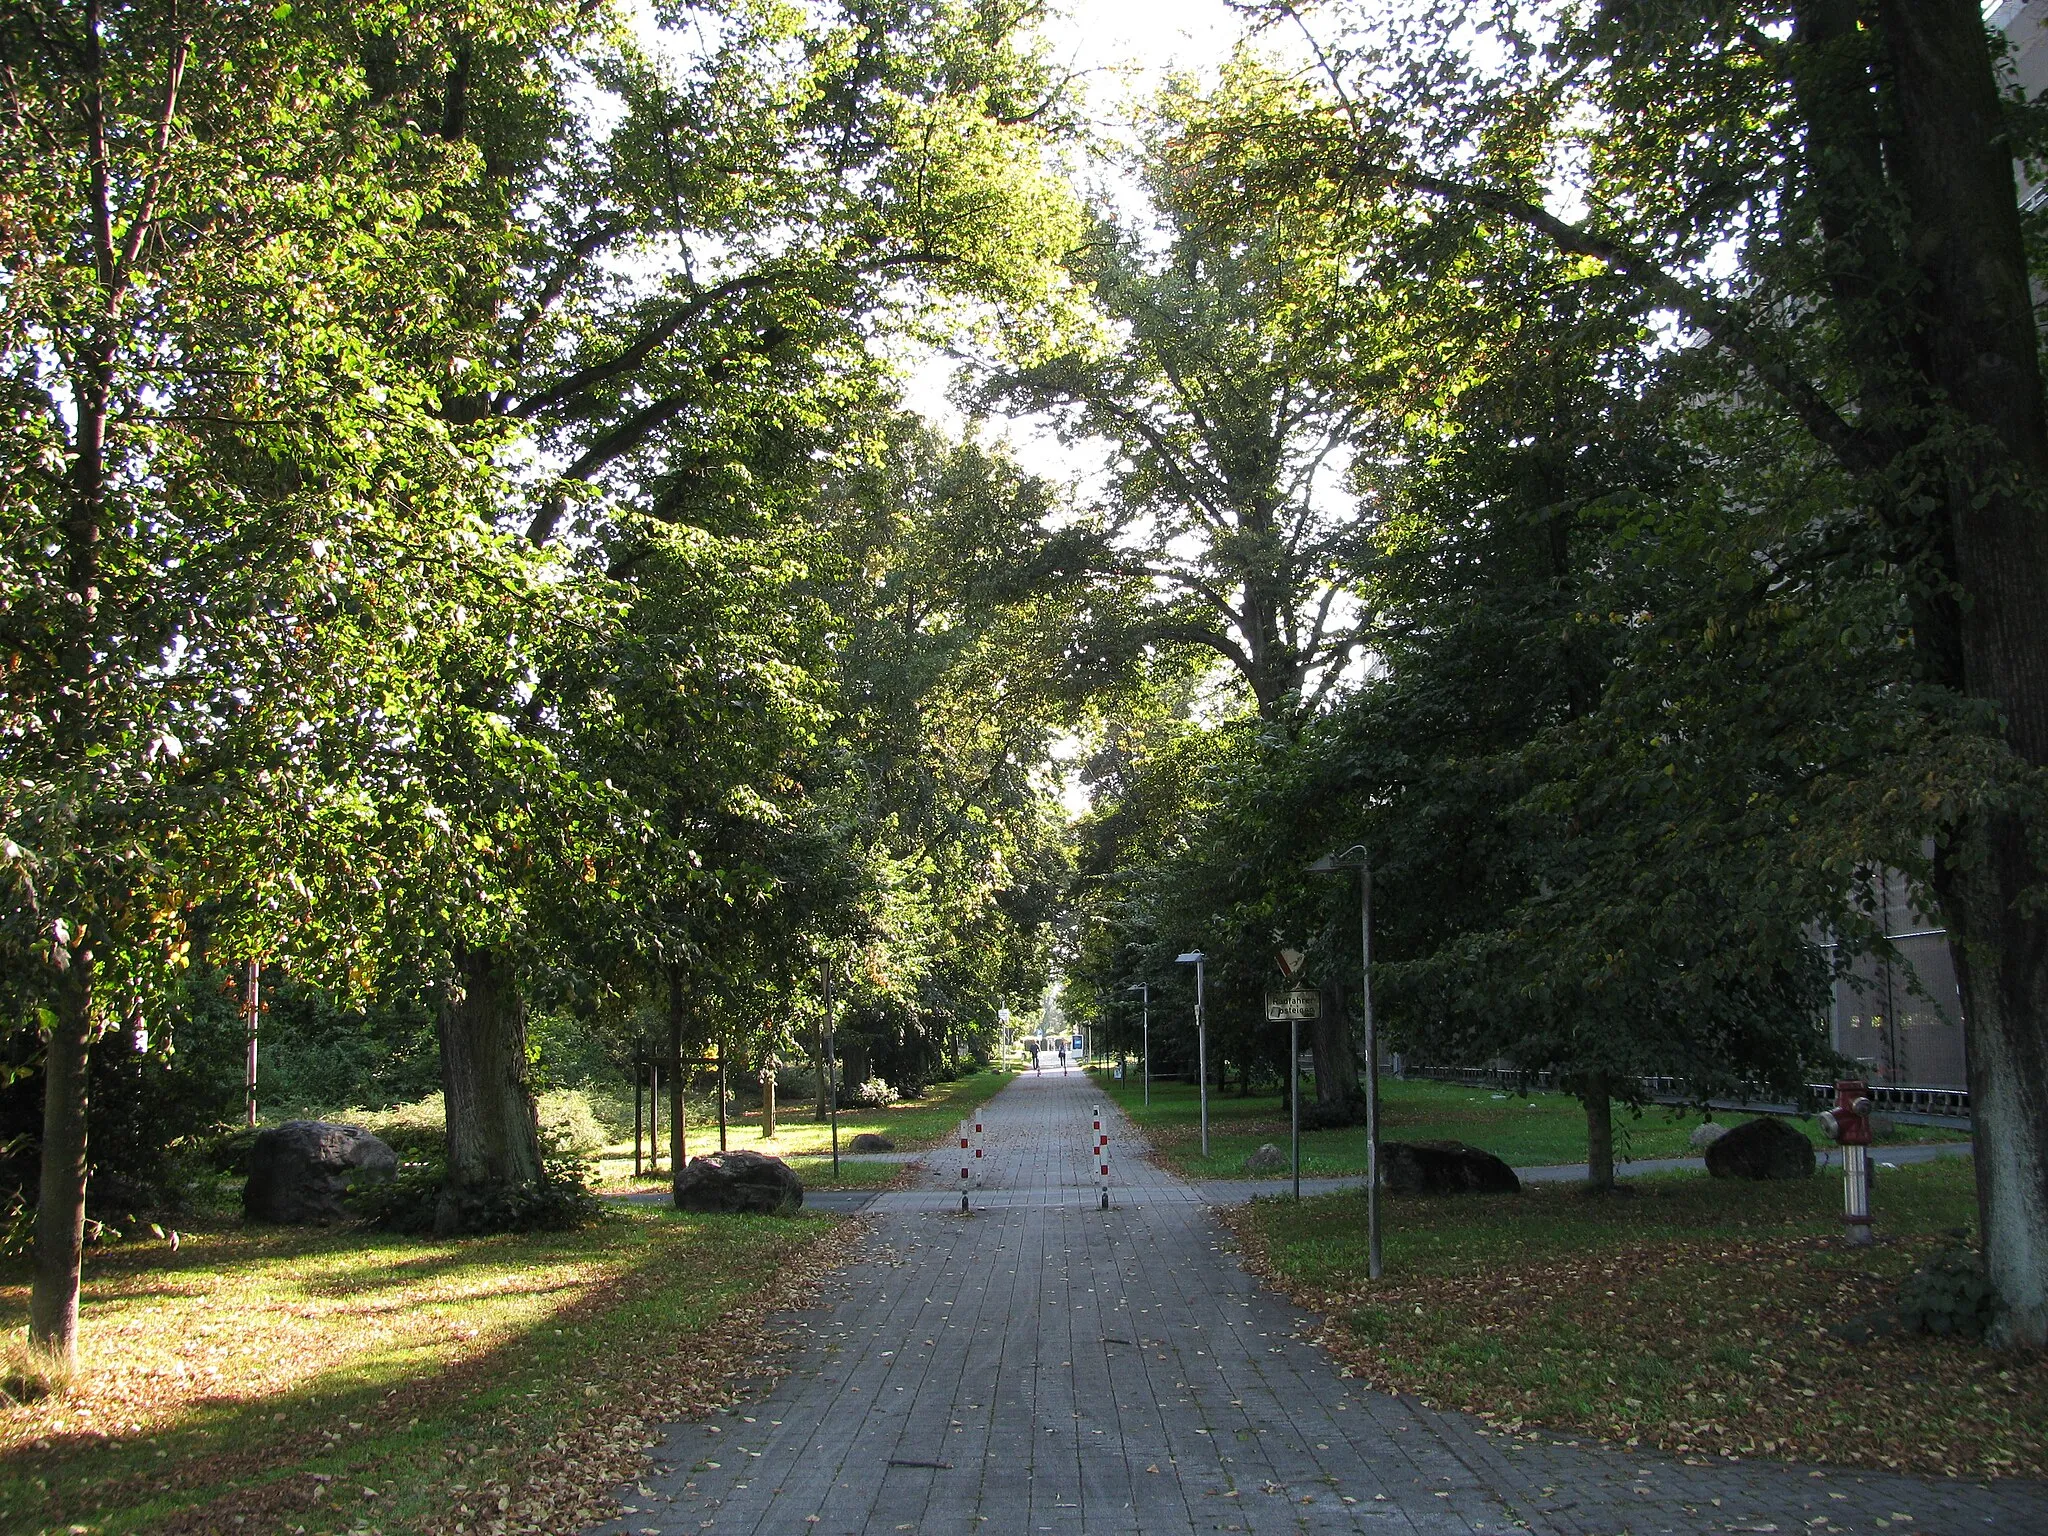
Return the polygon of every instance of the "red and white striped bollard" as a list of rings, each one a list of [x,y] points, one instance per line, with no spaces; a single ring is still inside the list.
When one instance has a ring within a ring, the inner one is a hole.
[[[1102,1109],[1099,1104],[1094,1107],[1094,1145],[1091,1150],[1097,1166],[1101,1209],[1109,1210],[1109,1177],[1110,1171],[1109,1140],[1103,1121]]]

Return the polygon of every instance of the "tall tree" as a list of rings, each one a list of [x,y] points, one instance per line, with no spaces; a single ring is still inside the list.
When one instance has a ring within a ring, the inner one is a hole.
[[[698,537],[745,542],[773,510],[796,511],[774,482],[802,483],[805,453],[829,452],[846,417],[860,417],[879,379],[875,334],[980,296],[1048,315],[1061,308],[1053,261],[1073,221],[1043,150],[1062,122],[1057,89],[1033,53],[1029,4],[800,7],[735,2],[689,13],[687,43],[650,49],[621,36],[581,60],[617,112],[610,127],[560,125],[531,178],[508,174],[524,163],[490,149],[533,133],[525,115],[470,108],[457,127],[507,170],[497,209],[518,260],[474,297],[495,328],[451,388],[450,414],[526,434],[545,465],[516,524],[573,584],[622,604],[634,619],[614,660],[639,712],[634,729],[592,731],[590,760],[564,759],[591,784],[654,781],[605,754],[661,738],[645,682],[624,677],[667,645],[682,653],[723,644],[733,609],[710,604],[711,629],[691,636],[665,627],[679,615],[668,585],[697,579],[675,550]],[[443,940],[504,981],[461,990],[443,1025],[475,1043],[446,1059],[451,1073],[518,1058],[520,946],[582,943],[588,889],[511,934],[497,909],[457,911]],[[692,870],[737,822],[678,810],[687,793],[654,798],[643,817],[592,818],[592,834],[618,838],[593,864]],[[590,681],[607,663],[595,660],[499,686],[479,706],[539,743],[575,744],[581,711],[609,708],[614,688]],[[449,1086],[448,1102],[496,1122],[450,1140],[523,1149],[484,1182],[514,1181],[539,1160],[523,1084],[502,1092]],[[648,962],[673,968],[691,954],[679,911],[707,912],[674,879],[636,937]],[[671,721],[701,709],[691,692],[731,680],[716,666],[672,673]],[[701,894],[755,881],[745,858],[695,882]],[[612,894],[633,885],[625,876],[586,884]],[[788,553],[767,541],[761,549],[770,568]],[[693,789],[741,787],[714,774]],[[713,699],[700,710],[713,718],[735,701]]]
[[[322,772],[324,730],[343,719],[394,742],[415,723],[377,693],[389,645],[440,623],[467,584],[504,555],[485,522],[496,435],[453,428],[435,412],[437,376],[421,362],[460,351],[452,303],[463,272],[491,258],[453,213],[476,167],[470,154],[417,131],[418,78],[373,90],[361,59],[427,53],[471,22],[529,40],[551,20],[545,8],[413,12],[373,19],[318,4],[266,14],[218,4],[18,5],[0,23],[8,95],[0,135],[8,282],[0,351],[7,392],[0,536],[7,664],[0,687],[6,922],[37,963],[46,1004],[45,1113],[31,1338],[65,1356],[74,1346],[86,1158],[88,1045],[115,1021],[148,1017],[186,956],[195,903],[227,897],[243,945],[285,952],[320,941],[297,927],[315,886],[351,883],[347,850],[362,824]]]
[[[1926,753],[1858,742],[1814,770],[1833,790],[1831,831],[1842,865],[1883,858],[1922,875],[1937,893],[1954,936],[1981,1144],[1976,1164],[1987,1261],[2009,1342],[2048,1343],[2048,920],[2035,896],[2046,876],[2037,786],[2048,763],[2048,632],[2038,621],[2048,559],[2040,499],[2048,466],[2048,424],[2012,164],[2017,120],[2004,112],[1980,9],[1964,0],[1925,3],[1741,5],[1705,13],[1643,0],[1556,19],[1501,11],[1488,28],[1499,45],[1473,52],[1437,17],[1380,23],[1341,8],[1324,34],[1331,95],[1320,111],[1266,123],[1264,167],[1243,164],[1244,181],[1279,186],[1266,169],[1284,162],[1342,198],[1400,198],[1472,219],[1514,222],[1616,276],[1673,317],[1719,368],[1696,383],[1738,414],[1767,399],[1805,441],[1787,448],[1854,518],[1839,520],[1813,571],[1822,576],[1860,560],[1886,569],[1903,604],[1925,741],[1954,744],[1930,782]],[[1936,856],[1926,863],[1886,798],[1916,807]],[[1577,187],[1585,214],[1564,218],[1543,189],[1556,176]],[[1751,594],[1784,584],[1775,561],[1758,560]],[[1268,11],[1293,25],[1293,6]]]
[[[1345,365],[1346,256],[1321,210],[1296,204],[1251,218],[1239,216],[1204,184],[1210,169],[1202,144],[1186,134],[1189,119],[1218,110],[1266,112],[1290,98],[1291,88],[1248,60],[1238,59],[1209,100],[1183,80],[1156,102],[1132,169],[1149,200],[1150,228],[1105,215],[1070,264],[1101,310],[1107,338],[998,375],[982,393],[1010,408],[1051,412],[1071,440],[1105,439],[1114,453],[1110,500],[1099,518],[1106,570],[1148,581],[1154,590],[1126,626],[1139,642],[1199,647],[1233,670],[1263,718],[1288,718],[1328,695],[1356,646],[1357,620],[1337,584],[1357,529],[1343,483],[1349,441],[1361,411],[1357,392],[1336,386]]]

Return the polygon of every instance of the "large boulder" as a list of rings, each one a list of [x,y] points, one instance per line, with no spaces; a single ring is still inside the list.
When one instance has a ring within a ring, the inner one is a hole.
[[[1708,1172],[1715,1177],[1760,1180],[1812,1177],[1817,1167],[1813,1144],[1786,1120],[1772,1116],[1762,1116],[1731,1129],[1706,1149],[1705,1161]]]
[[[1263,1144],[1243,1159],[1241,1167],[1243,1172],[1250,1175],[1268,1175],[1282,1172],[1290,1167],[1289,1157],[1273,1144]]]
[[[359,1184],[391,1179],[398,1169],[398,1158],[390,1146],[361,1127],[314,1120],[290,1120],[260,1131],[249,1148],[243,1207],[247,1219],[283,1224],[324,1224],[348,1218],[344,1197]]]
[[[733,1214],[779,1214],[793,1212],[802,1206],[804,1194],[801,1178],[782,1160],[751,1150],[741,1149],[693,1157],[674,1186],[675,1202],[679,1209],[699,1212]]]
[[[1690,1133],[1689,1142],[1694,1150],[1703,1151],[1728,1134],[1728,1127],[1708,1119]]]
[[[862,1132],[855,1135],[849,1143],[849,1151],[856,1153],[894,1152],[897,1146],[891,1138],[877,1133],[869,1132]]]
[[[1511,1166],[1489,1152],[1457,1141],[1387,1142],[1380,1147],[1381,1178],[1389,1192],[1399,1194],[1517,1193],[1522,1186]]]

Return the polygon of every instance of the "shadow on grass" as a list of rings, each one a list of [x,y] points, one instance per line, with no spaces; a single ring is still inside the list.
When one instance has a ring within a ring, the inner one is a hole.
[[[766,1280],[781,1256],[828,1224],[821,1220],[685,1216],[657,1209],[533,1244],[524,1257],[537,1268],[569,1258],[612,1261],[617,1269],[583,1287],[583,1295],[470,1354],[452,1337],[385,1343],[280,1393],[243,1400],[203,1399],[153,1435],[125,1437],[57,1432],[0,1457],[0,1530],[70,1527],[92,1533],[210,1533],[237,1528],[262,1529],[289,1513],[342,1527],[403,1518],[404,1507],[438,1508],[433,1490],[463,1458],[503,1442],[526,1445],[563,1415],[589,1412],[584,1385],[601,1390],[606,1371],[645,1329],[683,1330],[716,1322],[722,1309]],[[487,1272],[516,1257],[520,1239],[484,1238],[423,1266],[401,1266],[416,1281],[423,1268],[444,1275],[472,1262]],[[315,1243],[275,1245],[230,1267],[242,1270],[348,1246],[344,1234],[328,1234]],[[578,1288],[564,1283],[526,1288],[531,1295]],[[377,1239],[365,1254],[383,1253],[403,1240]]]

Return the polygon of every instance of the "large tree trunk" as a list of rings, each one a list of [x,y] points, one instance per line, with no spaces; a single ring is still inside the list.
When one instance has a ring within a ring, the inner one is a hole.
[[[1345,989],[1341,983],[1330,983],[1322,988],[1320,1016],[1309,1025],[1309,1041],[1315,1074],[1318,1104],[1328,1106],[1356,1103],[1362,1097],[1359,1085],[1358,1060],[1346,1007]]]
[[[2048,875],[2027,851],[2027,827],[2016,817],[2000,815],[1972,828],[1971,844],[1942,857],[1936,885],[1955,940],[1953,947],[1964,1015],[1979,1216],[1988,1273],[2003,1309],[1997,1333],[2001,1341],[2036,1348],[2048,1345],[2048,1107],[2048,1045],[2042,1025],[2048,1018],[2048,924],[2027,902]]]
[[[1606,1073],[1588,1074],[1577,1091],[1586,1114],[1588,1133],[1588,1167],[1587,1190],[1596,1193],[1611,1193],[1615,1187],[1611,1081]]]
[[[499,1193],[538,1184],[543,1177],[537,1114],[528,1084],[525,1015],[513,961],[504,951],[457,949],[456,982],[444,1000],[439,1019],[440,1062],[447,1125],[448,1169],[436,1214],[435,1231],[443,1234],[474,1229]]]
[[[1932,384],[1985,438],[1952,445],[1945,508],[1961,604],[1958,639],[1964,691],[1999,708],[2013,749],[2029,765],[2048,768],[2048,521],[2040,501],[2048,486],[2048,409],[2044,409],[2036,322],[2022,245],[2011,158],[1976,0],[1881,0],[1880,9],[1900,122],[1898,166],[1909,212],[1911,255],[1923,279],[1921,299]],[[1962,828],[1937,863],[1936,889],[1956,939],[1969,1054],[1980,1208],[1989,1274],[2004,1309],[1999,1332],[2008,1343],[2048,1346],[2048,916],[2031,896],[2048,878],[2030,843],[2038,828],[2017,814],[1982,812]]]
[[[87,1177],[89,1051],[93,1033],[92,984],[96,959],[83,945],[74,950],[54,996],[56,1019],[46,1046],[43,1131],[30,1314],[30,1342],[68,1364],[75,1359]]]

